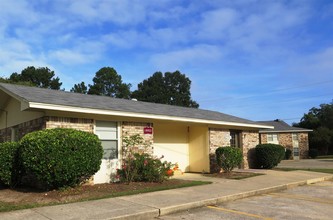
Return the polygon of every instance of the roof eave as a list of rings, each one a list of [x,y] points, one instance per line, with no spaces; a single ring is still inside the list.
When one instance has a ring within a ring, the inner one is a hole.
[[[259,130],[259,133],[294,133],[307,132],[311,132],[314,130],[309,129],[306,129],[302,130]]]
[[[142,113],[128,112],[109,110],[86,108],[69,106],[61,105],[48,104],[44,103],[33,102],[29,102],[25,109],[25,110],[29,108],[36,109],[51,110],[62,111],[82,113],[105,115],[121,116],[125,117],[144,118],[152,119],[167,120],[185,122],[190,122],[206,124],[223,125],[254,128],[257,129],[272,129],[275,127],[264,125],[259,124],[239,123],[235,122],[219,121],[211,120],[186,117],[169,116],[165,115],[161,115]]]

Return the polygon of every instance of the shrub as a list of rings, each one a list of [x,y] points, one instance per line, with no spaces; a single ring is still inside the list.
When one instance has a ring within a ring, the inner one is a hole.
[[[318,155],[318,149],[316,149],[312,148],[311,150],[310,148],[308,154],[311,159],[315,159]]]
[[[260,144],[256,146],[256,154],[257,164],[259,168],[270,169],[278,165],[280,162],[285,156],[285,151],[283,146],[274,144]]]
[[[242,161],[242,157],[243,157],[241,149],[233,147],[228,147],[230,146],[226,147],[220,147],[216,149],[216,157],[217,163],[226,173],[230,172],[236,167],[240,165]]]
[[[290,149],[286,148],[285,151],[285,155],[284,159],[289,160],[291,158],[292,152]]]
[[[71,186],[76,185],[89,178],[99,170],[103,153],[103,149],[101,143],[96,135],[82,131],[71,129],[56,128],[33,132],[28,134],[21,139],[20,156],[24,170],[28,176],[34,177],[43,188],[47,189]]]
[[[16,142],[6,142],[4,143],[0,143],[0,184],[8,186],[12,186],[16,184],[18,179],[18,171],[19,173],[18,166],[17,155],[19,144]]]
[[[138,182],[162,182],[167,179],[173,175],[173,170],[171,169],[172,163],[164,161],[162,163],[161,158],[157,158],[145,153],[142,154],[136,153],[133,154],[133,158],[130,165],[126,159],[124,162],[122,168],[117,170],[117,174],[121,182],[125,182],[130,183],[127,177],[127,173],[131,173],[133,177],[131,181]]]

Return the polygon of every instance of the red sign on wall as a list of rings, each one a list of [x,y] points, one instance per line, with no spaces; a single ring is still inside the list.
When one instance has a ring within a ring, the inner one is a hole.
[[[152,134],[153,132],[153,128],[151,127],[144,127],[144,134]]]

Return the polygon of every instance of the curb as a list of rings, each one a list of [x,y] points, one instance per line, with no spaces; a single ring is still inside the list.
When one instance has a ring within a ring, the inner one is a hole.
[[[216,205],[220,203],[237,200],[239,199],[265,194],[279,191],[288,189],[299,186],[308,185],[333,179],[333,174],[332,176],[328,176],[317,178],[301,181],[285,184],[256,190],[245,192],[230,195],[204,200],[188,203],[182,204],[175,206],[171,206],[159,209],[159,216],[167,215],[170,214],[183,211],[186,211],[190,209],[199,208],[205,206],[212,205]]]
[[[131,219],[144,220],[148,219],[152,219],[156,218],[160,216],[158,207],[154,210],[148,211],[137,213],[115,217],[109,218],[111,219],[122,220]]]

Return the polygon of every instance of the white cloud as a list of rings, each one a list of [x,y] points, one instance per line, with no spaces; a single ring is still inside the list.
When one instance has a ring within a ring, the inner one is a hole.
[[[218,60],[222,58],[222,53],[218,47],[210,45],[205,45],[196,45],[192,47],[177,50],[164,53],[153,54],[150,59],[151,63],[159,69],[166,70],[175,69],[179,69],[185,65],[190,66],[199,66],[204,64],[208,64],[212,62],[216,62]]]
[[[217,39],[226,38],[227,29],[228,29],[234,25],[235,25],[238,19],[238,13],[234,9],[228,8],[222,8],[218,9],[205,12],[202,16],[202,20],[200,24],[199,25],[199,37],[201,37],[207,39]]]
[[[301,76],[299,80],[310,80],[313,82],[328,80],[333,80],[333,67],[332,63],[333,57],[333,47],[329,47],[311,54],[300,56],[294,57],[294,59],[290,60],[288,64],[288,68],[286,74],[297,76]]]
[[[74,65],[81,64],[89,62],[91,62],[91,58],[90,57],[79,52],[72,51],[68,49],[59,49],[61,50],[52,51],[49,55],[49,56],[51,59],[55,59],[66,65]]]
[[[76,1],[71,1],[67,10],[70,13],[77,16],[82,19],[86,21],[95,23],[98,22],[112,22],[119,25],[129,25],[136,24],[145,20],[145,14],[146,16],[144,5],[141,1],[129,1],[125,0],[121,1],[115,0],[102,0],[98,1],[94,0],[84,0],[78,1],[74,0]]]

